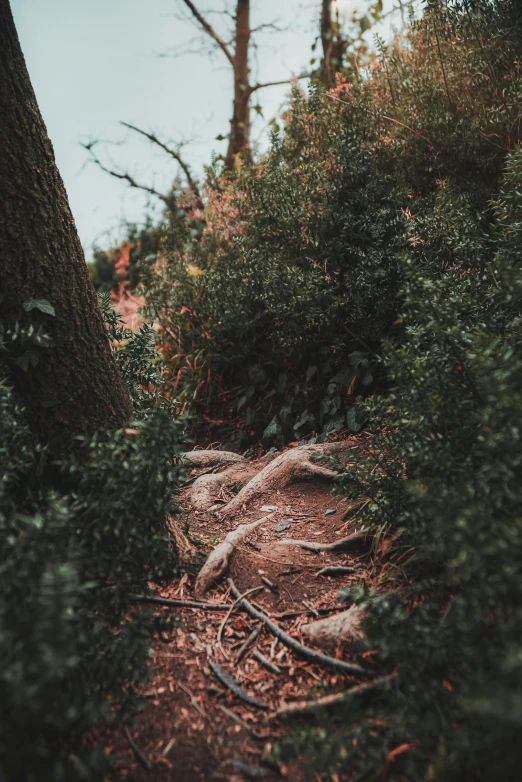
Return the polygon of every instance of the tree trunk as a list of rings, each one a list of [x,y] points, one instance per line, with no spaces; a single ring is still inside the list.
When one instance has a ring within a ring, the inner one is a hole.
[[[333,20],[334,4],[334,0],[322,0],[321,15],[321,37],[323,52],[323,57],[320,72],[320,79],[329,89],[335,85],[335,75],[342,67],[343,40],[339,30],[339,22]]]
[[[130,417],[131,409],[117,366],[111,354],[110,346],[61,178],[56,166],[52,147],[36,101],[16,32],[8,0],[0,0],[0,320],[5,329],[12,329],[17,321],[27,323],[36,316],[41,318],[52,341],[51,345],[33,354],[35,366],[19,367],[4,356],[10,380],[26,407],[31,427],[37,436],[59,448],[70,443],[74,436],[91,433],[100,426],[120,426]],[[55,317],[40,313],[37,308],[25,313],[23,304],[29,300],[48,300],[55,309]]]
[[[236,26],[234,64],[234,92],[233,115],[231,121],[229,144],[225,160],[226,169],[233,169],[239,152],[250,161],[251,153],[249,144],[250,138],[250,108],[249,104],[251,93],[251,88],[249,82],[248,59],[249,43],[251,34],[249,13],[250,9],[250,0],[238,0],[236,10]]]

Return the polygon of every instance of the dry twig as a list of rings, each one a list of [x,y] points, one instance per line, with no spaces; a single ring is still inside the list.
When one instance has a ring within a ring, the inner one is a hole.
[[[234,694],[246,703],[257,708],[268,710],[270,707],[266,704],[248,695],[234,679],[231,675],[226,672],[216,663],[212,661],[209,661],[209,665],[211,669],[220,682],[233,692]]]

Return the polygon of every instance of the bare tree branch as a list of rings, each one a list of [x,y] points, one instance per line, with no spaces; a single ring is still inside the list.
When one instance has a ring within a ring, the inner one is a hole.
[[[166,145],[153,134],[145,131],[129,123],[122,121],[120,124],[144,136],[153,143],[157,145],[175,159],[180,166],[184,173],[189,186],[196,196],[200,196],[199,190],[197,184],[192,178],[190,169],[177,151],[172,149]]]
[[[189,9],[195,18],[203,28],[208,35],[213,39],[222,50],[232,66],[234,68],[234,56],[233,56],[224,40],[219,36],[213,28],[197,9],[191,0],[182,0]]]
[[[251,29],[252,34],[265,30],[271,30],[275,32],[285,32],[291,29],[291,25],[286,25],[283,27],[279,26],[275,21],[271,23],[263,23]]]
[[[263,83],[259,83],[253,86],[249,90],[249,92],[252,93],[260,89],[263,89],[267,87],[275,86],[293,83],[301,79],[310,78],[312,74],[308,73],[305,73],[300,75],[279,81],[275,81]]]
[[[93,147],[96,142],[89,143],[81,143],[81,146],[88,151],[92,159],[101,170],[114,177],[127,182],[130,187],[142,190],[161,199],[169,208],[172,204],[172,198],[156,190],[152,187],[138,183],[131,175],[126,172],[119,172],[104,165],[93,151]]]

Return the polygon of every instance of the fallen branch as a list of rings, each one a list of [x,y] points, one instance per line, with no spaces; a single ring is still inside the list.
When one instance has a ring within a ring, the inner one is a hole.
[[[253,653],[252,657],[271,672],[271,673],[278,674],[280,673],[280,669],[260,652],[257,648]]]
[[[197,701],[195,697],[191,691],[183,685],[181,681],[178,680],[177,683],[180,688],[188,695],[193,706],[204,718],[206,715],[204,711]]]
[[[215,582],[223,575],[227,568],[231,557],[235,548],[247,535],[261,524],[271,518],[274,514],[273,513],[249,524],[240,525],[234,530],[228,533],[223,541],[211,553],[198,574],[195,584],[195,592],[197,596],[204,594],[210,587]]]
[[[141,603],[149,603],[174,607],[181,607],[196,608],[206,610],[227,610],[231,608],[231,604],[224,604],[195,601],[190,601],[173,599],[169,599],[150,596],[142,596],[132,595],[130,598],[132,602]]]
[[[147,770],[152,770],[152,764],[143,752],[135,742],[132,737],[127,727],[125,727],[124,732],[128,742],[134,753],[138,759]]]
[[[349,574],[357,572],[357,569],[352,567],[338,566],[328,566],[323,568],[316,573],[316,577],[323,576],[331,576]]]
[[[291,610],[278,614],[273,614],[274,618],[281,619],[291,618],[302,615],[308,615],[312,612],[309,609],[305,610]],[[343,605],[335,605],[329,608],[321,607],[314,609],[320,614],[325,614],[329,613],[333,611],[344,610],[345,606]]]
[[[263,628],[263,624],[259,624],[251,633],[243,644],[238,651],[236,657],[236,662],[239,663],[251,645],[256,641],[260,634]]]
[[[233,712],[222,705],[219,705],[218,708],[227,716],[234,721],[249,733],[253,733],[252,728],[240,717]]]
[[[243,598],[239,604],[252,618],[262,621],[279,640],[298,654],[317,664],[328,667],[347,673],[354,674],[365,674],[364,669],[359,665],[338,660],[304,646],[294,638],[290,636],[269,619],[265,614],[258,610],[250,603]],[[231,589],[232,595],[236,598],[240,597],[240,593],[235,586],[232,579],[228,579],[228,583]]]
[[[288,545],[295,545],[305,549],[317,552],[335,552],[349,547],[354,543],[365,537],[369,534],[369,528],[365,528],[347,537],[339,539],[331,543],[319,543],[310,541],[286,539],[279,541],[281,544]]]
[[[376,689],[392,680],[396,674],[394,674],[351,688],[344,692],[332,694],[310,701],[298,701],[284,706],[277,710],[271,717],[271,719],[276,719],[309,714],[319,710],[331,707],[348,700],[353,697],[363,694],[371,690]]]
[[[231,615],[234,609],[243,597],[247,595],[255,593],[264,590],[264,587],[255,587],[250,589],[245,592],[231,605],[229,610],[225,616],[219,628],[217,638],[217,642],[226,660],[230,659],[222,646],[221,639],[222,641],[222,635],[227,622]]]
[[[216,663],[209,660],[209,666],[220,682],[234,693],[238,697],[246,703],[257,708],[268,710],[270,707],[266,704],[254,698],[247,694],[231,675],[226,672]]]

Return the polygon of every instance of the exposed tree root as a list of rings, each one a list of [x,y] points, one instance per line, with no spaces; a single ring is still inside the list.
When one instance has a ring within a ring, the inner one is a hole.
[[[350,609],[323,619],[304,625],[301,629],[302,634],[315,644],[323,648],[335,649],[339,642],[359,647],[364,638],[363,623],[367,611],[361,606],[352,606]]]
[[[173,599],[163,598],[152,596],[141,596],[135,595],[130,597],[132,601],[138,603],[149,603],[174,607],[183,607],[196,608],[206,610],[215,610],[220,611],[229,610],[233,605],[226,603],[222,604],[197,601],[192,601]]]
[[[243,598],[239,601],[239,606],[245,610],[252,618],[262,621],[274,635],[285,645],[301,656],[314,663],[346,673],[353,674],[364,674],[365,672],[363,668],[357,664],[345,662],[328,656],[304,646],[294,638],[287,634],[264,614]],[[231,593],[236,599],[241,597],[241,593],[237,589],[231,579],[228,579],[228,583],[231,589]]]
[[[331,694],[314,700],[306,701],[299,701],[288,704],[276,711],[270,718],[274,719],[296,716],[302,716],[313,713],[316,711],[331,707],[348,700],[353,697],[381,687],[389,683],[394,675],[379,678],[371,682],[365,683],[349,689],[343,692]]]
[[[365,528],[347,537],[339,539],[331,543],[321,543],[310,541],[287,539],[281,540],[280,543],[286,545],[295,545],[305,549],[317,552],[334,552],[348,548],[354,543],[366,537],[369,533],[369,529]]]
[[[238,483],[244,484],[256,475],[258,470],[247,463],[239,462],[228,467],[221,472],[201,475],[194,481],[191,492],[190,500],[192,507],[196,510],[203,511],[207,510],[215,503],[223,489]]]
[[[209,450],[195,450],[184,453],[181,458],[182,463],[194,467],[199,467],[225,465],[235,464],[241,462],[246,462],[246,459],[242,455],[227,451]]]
[[[268,464],[249,481],[243,488],[221,511],[223,515],[230,515],[239,510],[253,500],[275,489],[280,489],[300,480],[313,479],[311,478],[330,480],[336,477],[337,473],[311,461],[311,457],[315,455],[339,455],[348,448],[347,442],[337,442],[311,445],[292,449],[283,453]]]
[[[197,577],[195,584],[195,594],[199,596],[203,595],[210,587],[215,582],[223,575],[227,568],[232,554],[236,546],[252,531],[258,526],[273,516],[273,513],[249,524],[243,524],[227,534],[224,540],[212,552],[201,569]]]

